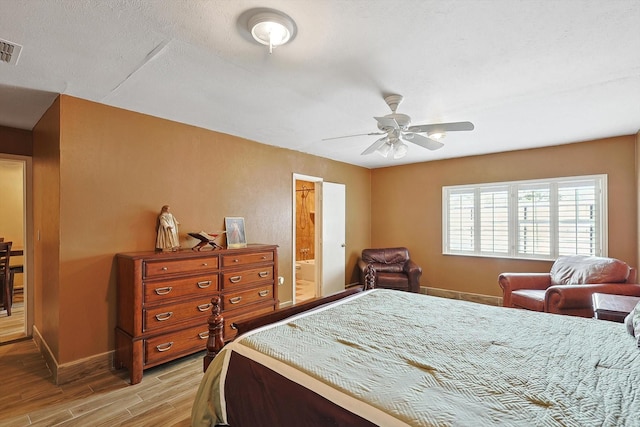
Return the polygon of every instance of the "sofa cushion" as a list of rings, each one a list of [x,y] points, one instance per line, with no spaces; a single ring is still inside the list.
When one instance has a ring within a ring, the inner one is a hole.
[[[407,275],[400,275],[396,273],[379,272],[377,275],[377,279],[378,283],[384,283],[384,288],[390,289],[409,290],[409,281]]]
[[[552,285],[559,285],[597,283],[624,283],[629,275],[629,266],[624,262],[613,258],[586,256],[564,256],[558,258],[554,263],[551,269],[551,281]]]
[[[512,292],[511,297],[511,305],[514,307],[522,308],[530,310],[543,312],[544,308],[545,296],[546,290],[530,289],[520,289]]]

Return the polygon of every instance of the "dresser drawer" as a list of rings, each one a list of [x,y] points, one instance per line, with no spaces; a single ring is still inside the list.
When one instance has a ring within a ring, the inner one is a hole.
[[[176,332],[162,335],[157,337],[145,339],[144,344],[145,357],[144,360],[145,365],[173,359],[182,355],[188,354],[205,349],[208,336],[208,327],[205,321],[202,325]]]
[[[273,266],[263,266],[265,267],[256,268],[233,272],[226,272],[222,274],[222,289],[226,289],[243,286],[254,283],[269,281],[273,282]]]
[[[238,309],[250,304],[260,301],[273,300],[273,284],[266,284],[264,285],[246,290],[227,293],[222,295],[223,304],[222,305],[223,314],[231,310]]]
[[[218,275],[214,273],[206,275],[197,276],[184,279],[168,280],[152,282],[143,282],[144,294],[144,304],[161,304],[166,302],[170,302],[178,298],[203,296],[210,295],[218,290]]]
[[[273,261],[273,252],[258,252],[256,253],[235,255],[233,254],[226,255],[222,255],[222,267],[226,267],[239,266],[257,263]]]
[[[172,260],[168,259],[148,261],[144,262],[144,269],[143,276],[146,278],[160,277],[180,273],[194,273],[210,271],[218,268],[218,256],[212,256],[210,257],[202,257],[190,259],[184,259]]]
[[[212,304],[206,297],[201,299],[143,310],[143,332],[146,332],[160,329],[170,327],[184,321],[192,320],[200,318],[205,325],[208,317],[211,313]]]

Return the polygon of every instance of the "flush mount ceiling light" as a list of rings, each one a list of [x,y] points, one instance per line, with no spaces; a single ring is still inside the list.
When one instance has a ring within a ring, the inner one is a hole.
[[[291,41],[295,37],[296,31],[296,27],[295,23],[290,17],[283,13],[272,9],[253,9],[242,14],[241,19],[246,20],[246,28],[254,41],[261,44],[269,47],[269,53],[272,53],[273,48],[283,45]]]

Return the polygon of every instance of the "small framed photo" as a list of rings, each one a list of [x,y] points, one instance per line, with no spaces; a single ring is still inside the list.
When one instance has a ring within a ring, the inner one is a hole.
[[[225,217],[225,224],[227,243],[227,248],[244,248],[247,246],[247,242],[246,238],[244,218],[240,217]]]

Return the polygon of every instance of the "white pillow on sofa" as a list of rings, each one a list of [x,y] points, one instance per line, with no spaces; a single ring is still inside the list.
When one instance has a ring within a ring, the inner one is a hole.
[[[552,285],[563,285],[605,283],[624,283],[628,277],[630,269],[626,263],[620,260],[612,258],[588,256],[561,256],[553,264],[550,272]]]

